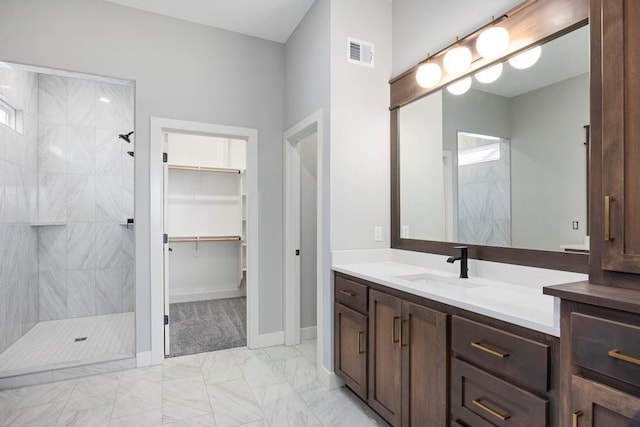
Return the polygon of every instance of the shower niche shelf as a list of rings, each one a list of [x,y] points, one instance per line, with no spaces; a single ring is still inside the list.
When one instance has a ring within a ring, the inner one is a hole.
[[[30,223],[30,226],[34,227],[38,227],[57,226],[65,226],[68,224],[65,222],[37,222],[35,223]]]

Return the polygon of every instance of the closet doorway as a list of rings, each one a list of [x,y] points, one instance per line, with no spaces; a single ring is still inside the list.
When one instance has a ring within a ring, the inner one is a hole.
[[[249,230],[247,170],[247,138],[222,134],[206,134],[181,130],[164,130],[162,134],[163,144],[163,234],[164,256],[164,311],[165,327],[164,352],[166,357],[173,357],[238,347],[247,346],[247,281],[249,274],[248,254]]]

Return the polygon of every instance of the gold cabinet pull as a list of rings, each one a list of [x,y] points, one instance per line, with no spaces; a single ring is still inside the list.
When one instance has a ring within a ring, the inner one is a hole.
[[[345,290],[340,290],[340,293],[347,296],[352,297],[354,297],[356,294],[353,292]]]
[[[397,336],[398,336],[397,331],[399,327],[398,324],[399,319],[400,321],[400,317],[395,316],[392,320],[392,343],[397,343],[400,341]]]
[[[615,240],[611,236],[610,224],[611,220],[610,215],[610,203],[615,199],[610,196],[605,196],[604,199],[604,241],[610,241]]]
[[[490,354],[499,358],[505,358],[509,356],[511,354],[507,353],[502,353],[495,350],[489,348],[483,345],[478,342],[471,342],[471,346],[475,348]]]
[[[613,358],[620,360],[640,366],[640,359],[629,356],[623,354],[617,349],[613,349],[608,352],[608,355]]]
[[[360,331],[359,330],[357,340],[358,338],[358,353],[361,354],[362,354],[366,352],[366,348],[363,350],[361,345],[362,341],[362,335],[365,334],[365,331]]]
[[[481,399],[474,399],[476,400],[472,400],[472,403],[480,408],[486,412],[503,421],[508,420],[511,416],[508,414],[502,414],[487,406],[481,402]]]
[[[401,321],[400,346],[407,346],[409,343],[407,338],[407,342],[404,342],[403,339],[405,335],[406,332],[407,335],[409,332],[408,330],[409,326],[409,321],[407,320],[403,320]],[[407,326],[407,330],[405,333],[405,325]]]
[[[572,427],[578,427],[578,419],[584,414],[583,411],[577,411],[572,414]]]

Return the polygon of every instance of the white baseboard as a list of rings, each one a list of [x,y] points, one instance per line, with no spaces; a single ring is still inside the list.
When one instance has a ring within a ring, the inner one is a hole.
[[[136,353],[136,365],[138,368],[142,367],[151,366],[153,363],[152,352],[150,351],[146,351],[148,352],[142,352]]]
[[[301,328],[300,331],[300,337],[302,341],[307,340],[316,339],[317,335],[317,328],[318,327],[314,326],[313,327]]]
[[[274,333],[262,334],[258,335],[257,340],[256,346],[253,348],[258,348],[269,347],[279,345],[284,345],[284,331],[279,331]]]
[[[200,301],[231,298],[242,297],[246,296],[246,290],[244,287],[240,289],[214,290],[185,293],[170,295],[169,299],[170,304],[174,303],[178,303]]]
[[[317,369],[317,375],[319,380],[327,389],[332,390],[342,387],[344,383],[341,379],[336,376],[335,373],[330,371],[320,364],[318,364]]]

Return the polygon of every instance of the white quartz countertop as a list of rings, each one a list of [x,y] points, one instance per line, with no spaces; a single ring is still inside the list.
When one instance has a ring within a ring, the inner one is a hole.
[[[505,274],[496,274],[501,280],[489,280],[485,278],[472,276],[475,271],[497,271],[494,263],[490,268],[478,266],[478,261],[470,260],[469,279],[459,279],[457,273],[435,269],[416,262],[416,255],[412,255],[411,263],[398,262],[398,256],[377,256],[373,257],[361,256],[344,256],[334,253],[332,269],[339,272],[432,300],[555,336],[560,337],[559,310],[559,303],[554,297],[543,294],[543,287],[561,282],[579,281],[582,277],[575,273],[560,272],[556,275],[548,270],[517,266],[504,266]],[[513,280],[504,279],[512,276]],[[441,262],[447,258],[443,256]],[[456,262],[456,269],[460,268]]]

